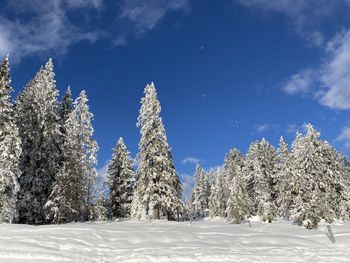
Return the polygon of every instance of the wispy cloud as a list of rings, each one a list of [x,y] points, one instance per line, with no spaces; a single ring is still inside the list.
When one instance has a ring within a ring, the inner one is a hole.
[[[273,12],[281,14],[285,16],[290,24],[294,27],[295,31],[302,37],[312,46],[321,46],[324,42],[324,37],[322,33],[319,29],[319,25],[327,19],[331,17],[339,10],[350,9],[350,2],[347,0],[336,0],[332,1],[326,0],[253,0],[235,0],[233,1],[247,7],[256,9],[262,11],[262,13]]]
[[[181,11],[189,9],[189,0],[169,0],[165,1],[159,0],[150,0],[146,1],[142,0],[122,0],[121,7],[121,13],[120,18],[125,19],[132,23],[132,24],[136,30],[142,33],[149,30],[153,29],[157,24],[168,12],[173,11]]]
[[[271,131],[277,132],[279,128],[279,125],[275,124],[264,123],[262,124],[256,124],[254,127],[255,131],[258,133],[263,133]]]
[[[118,1],[118,5],[112,5],[115,9],[116,18],[113,26],[101,28],[100,24],[91,22],[96,14],[103,18],[106,9],[104,5],[104,0],[14,0],[3,0],[0,12],[0,57],[10,52],[15,61],[19,61],[24,57],[36,55],[40,55],[65,54],[70,47],[78,42],[85,41],[93,42],[103,37],[108,37],[115,46],[120,46],[127,45],[130,39],[144,35],[147,32],[155,28],[159,23],[168,13],[175,12],[185,12],[189,10],[189,0],[170,0],[166,1],[160,0],[124,0]],[[83,14],[83,16],[76,16],[76,14]]]
[[[350,39],[350,29],[339,33],[328,43],[326,50],[328,59],[320,68],[320,80],[324,87],[317,95],[321,103],[324,105],[334,109],[350,109]]]
[[[319,68],[304,70],[292,76],[290,80],[283,86],[283,90],[289,94],[306,93],[310,93],[323,105],[332,109],[349,110],[350,108],[350,44],[350,30],[340,32],[332,39],[328,42],[324,51],[324,58]]]
[[[113,42],[117,46],[126,45],[130,38],[139,37],[143,35],[147,32],[155,28],[164,17],[171,12],[178,11],[182,12],[186,12],[190,10],[189,4],[189,0],[169,0],[165,1],[161,0],[150,0],[146,1],[142,0],[122,0],[120,6],[120,14],[118,18],[118,22],[126,26],[124,27],[122,32],[118,34]]]
[[[258,124],[254,127],[256,131],[256,132],[261,133],[262,133],[268,130],[269,129],[269,125],[267,124]]]
[[[324,23],[336,16],[347,15],[350,11],[350,0],[336,0],[332,1],[326,0],[281,0],[277,1],[271,0],[233,0],[233,1],[249,8],[257,10],[263,13],[278,13],[284,15],[289,22],[298,34],[304,38],[310,45],[320,47],[324,55],[320,66],[316,68],[310,68],[301,70],[289,78],[283,85],[282,89],[289,94],[311,94],[323,105],[333,109],[340,109],[345,110],[350,109],[350,90],[349,86],[350,80],[350,29],[342,31],[330,40],[326,40],[321,29]]]
[[[64,54],[69,46],[80,41],[95,41],[98,36],[98,32],[93,32],[85,31],[80,27],[71,22],[68,17],[68,13],[80,9],[87,11],[100,8],[102,4],[102,0],[75,0],[71,1],[65,0],[56,0],[52,1],[42,0],[35,0],[31,1],[21,0],[8,0],[3,4],[5,12],[0,13],[0,57],[8,53],[13,53],[13,57],[18,61],[23,57],[39,54],[56,52],[57,53]]]
[[[348,148],[350,148],[350,127],[345,127],[341,132],[341,134],[337,137],[337,141],[342,142],[343,142],[345,147]]]
[[[315,72],[310,69],[306,69],[308,70],[303,70],[298,73],[293,75],[283,86],[282,88],[286,93],[291,94],[291,95],[300,93],[303,94],[308,93],[311,89],[314,78]]]
[[[189,156],[191,157],[187,157],[180,162],[183,164],[196,164],[201,162],[202,160],[198,158],[194,157],[193,157]]]

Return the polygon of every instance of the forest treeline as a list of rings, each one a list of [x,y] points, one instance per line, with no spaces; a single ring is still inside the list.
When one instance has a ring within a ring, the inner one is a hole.
[[[233,223],[241,223],[253,216],[259,216],[263,221],[270,222],[282,217],[309,228],[316,228],[321,219],[330,223],[336,220],[350,220],[350,166],[346,158],[327,142],[320,139],[320,134],[310,123],[305,134],[298,133],[290,149],[282,137],[278,150],[265,140],[252,143],[247,154],[243,155],[235,148],[226,155],[223,167],[205,172],[198,164],[194,175],[196,182],[191,199],[186,203],[181,200],[182,185],[176,170],[160,113],[161,109],[154,83],[146,85],[137,123],[141,135],[136,168],[123,139],[119,137],[108,167],[105,185],[106,191],[96,192],[96,170],[98,145],[93,138],[93,115],[89,110],[87,93],[83,90],[75,100],[69,87],[61,98],[58,93],[52,60],[43,65],[14,100],[12,97],[9,58],[5,57],[0,69],[0,223],[53,224],[83,221],[102,221],[114,218],[159,219],[164,217],[170,220],[221,216]]]

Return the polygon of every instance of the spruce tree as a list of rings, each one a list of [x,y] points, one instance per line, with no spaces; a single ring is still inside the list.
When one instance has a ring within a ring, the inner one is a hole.
[[[151,83],[145,87],[144,96],[141,101],[141,107],[137,125],[140,129],[141,137],[139,144],[139,164],[137,172],[137,177],[136,187],[133,200],[131,213],[133,217],[140,218],[149,217],[155,219],[159,219],[161,214],[177,213],[173,210],[178,208],[181,204],[179,192],[179,181],[174,166],[167,140],[166,134],[160,114],[161,109],[155,86]]]
[[[59,114],[61,125],[62,131],[63,129],[62,133],[66,134],[67,133],[65,130],[65,124],[69,117],[72,112],[73,112],[74,108],[74,101],[72,97],[72,94],[70,86],[69,85],[59,106]]]
[[[0,222],[11,223],[15,217],[16,211],[17,194],[19,190],[18,178],[20,177],[19,162],[21,151],[21,142],[19,137],[17,125],[14,120],[14,109],[11,97],[12,90],[10,77],[9,60],[7,56],[0,66]]]
[[[17,114],[17,122],[22,143],[22,152],[20,166],[22,175],[19,181],[20,185],[20,189],[18,202],[19,222],[24,223],[39,224],[44,222],[46,217],[44,208],[52,189],[61,159],[60,142],[60,126],[59,122],[57,98],[58,92],[55,84],[52,60],[49,59],[45,66],[40,69],[36,75],[26,86],[24,90],[19,96],[17,100],[16,110]]]
[[[193,193],[193,203],[195,215],[197,217],[203,217],[208,215],[208,204],[209,194],[208,196],[209,191],[208,190],[209,186],[206,174],[202,167],[197,163],[194,178],[195,176],[195,185]]]
[[[331,223],[338,218],[342,217],[344,210],[348,212],[349,196],[348,191],[349,189],[344,176],[344,164],[343,160],[334,148],[324,141],[320,140],[320,133],[314,129],[313,125],[307,124],[307,132],[305,136],[298,135],[293,145],[288,179],[291,183],[283,189],[289,197],[285,202],[289,202],[285,206],[290,208],[290,217],[296,224],[303,225],[308,229],[316,228],[321,220]]]
[[[250,192],[250,197],[254,205],[255,213],[264,221],[271,222],[276,219],[277,213],[275,203],[275,179],[277,171],[277,156],[276,149],[264,139],[262,141],[254,143],[250,146],[247,157],[248,177],[248,183],[253,184],[252,192]]]
[[[94,186],[97,174],[95,166],[97,163],[97,155],[98,147],[96,142],[93,138],[94,130],[92,124],[93,118],[93,114],[90,112],[88,104],[88,99],[85,91],[83,89],[74,103],[74,109],[66,122],[72,136],[72,138],[70,138],[76,142],[71,141],[72,152],[74,150],[78,163],[74,164],[77,170],[74,183],[74,196],[76,207],[80,206],[79,209],[80,218],[84,219],[88,219],[89,215],[88,216],[89,211],[88,207],[92,204],[94,196]]]
[[[277,197],[275,202],[278,210],[278,214],[283,217],[287,218],[289,217],[290,203],[293,197],[290,195],[290,191],[284,191],[288,188],[294,183],[290,181],[290,166],[292,165],[291,160],[291,155],[289,151],[288,146],[283,137],[281,136],[279,141],[277,169],[278,169],[276,176],[276,191]]]
[[[239,224],[243,221],[251,216],[252,205],[248,195],[245,178],[243,173],[239,173],[235,176],[234,176],[230,182],[229,189],[230,187],[230,194],[227,203],[227,216],[228,220],[232,223]]]
[[[112,213],[114,217],[128,217],[130,214],[130,209],[133,193],[133,184],[135,177],[135,173],[132,167],[133,163],[132,159],[130,157],[125,144],[123,138],[120,137],[114,150],[113,156],[107,170],[107,182],[109,189],[109,200],[111,207]]]
[[[233,148],[225,157],[225,163],[224,167],[226,180],[225,197],[225,203],[227,217],[230,222],[238,224],[251,216],[252,204],[250,199],[248,193],[247,181],[244,172],[244,158],[238,149]]]
[[[226,155],[224,161],[224,167],[223,176],[224,174],[223,183],[223,195],[222,200],[223,208],[227,213],[227,206],[229,198],[231,195],[232,180],[237,176],[244,176],[240,174],[242,174],[244,169],[244,161],[245,163],[244,157],[238,149],[234,148],[233,147]],[[246,188],[249,186],[245,186]]]
[[[90,204],[89,209],[90,210],[89,215],[89,221],[91,221],[102,222],[107,221],[108,217],[107,215],[108,213],[108,209],[107,211],[105,196],[104,198],[103,194],[100,194],[96,204]]]
[[[55,182],[54,182],[51,193],[45,205],[46,216],[46,220],[54,224],[58,224],[67,223],[75,220],[77,212],[74,208],[74,204],[72,203],[71,194],[72,187],[71,186],[71,180],[73,175],[66,164],[67,163],[63,163],[60,167],[56,176]]]
[[[210,217],[214,217],[218,216],[221,217],[225,217],[226,215],[225,190],[224,192],[226,185],[224,174],[222,168],[219,168],[212,171],[213,176],[213,181],[211,184],[210,193],[208,203],[209,215]]]
[[[51,193],[45,205],[46,215],[47,221],[57,224],[70,222],[79,220],[79,212],[82,206],[82,196],[77,201],[76,196],[77,186],[81,186],[82,178],[81,151],[78,142],[78,136],[76,133],[77,122],[73,115],[74,106],[70,88],[69,86],[60,104],[59,111],[61,134],[60,143],[61,149],[61,157],[59,169],[55,179]]]

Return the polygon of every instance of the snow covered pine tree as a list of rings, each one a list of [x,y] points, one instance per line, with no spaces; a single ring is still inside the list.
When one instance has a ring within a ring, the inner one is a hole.
[[[250,197],[254,205],[254,212],[264,221],[271,222],[277,218],[277,209],[275,205],[275,179],[277,171],[277,151],[271,144],[264,139],[262,140],[251,144],[247,156],[246,166],[245,170],[248,182],[248,188]],[[251,188],[249,190],[249,184]]]
[[[81,165],[78,172],[78,176],[75,181],[75,185],[73,190],[75,194],[73,198],[76,202],[74,206],[81,211],[79,213],[81,219],[85,220],[89,218],[89,207],[96,197],[94,195],[94,186],[97,174],[95,166],[97,163],[97,156],[98,146],[96,142],[93,138],[94,130],[92,124],[93,118],[93,114],[89,111],[88,100],[85,90],[82,90],[74,103],[74,108],[69,119],[66,121],[71,123],[67,124],[74,139],[79,144],[73,147],[74,150]]]
[[[184,206],[180,198],[181,192],[181,185],[175,170],[172,157],[170,153],[170,149],[168,145],[166,134],[160,114],[161,109],[155,86],[152,82],[151,84],[146,85],[144,92],[145,96],[141,100],[141,107],[137,125],[140,129],[141,137],[139,144],[139,163],[137,173],[137,181],[132,204],[131,215],[136,218],[146,218],[159,219],[162,214],[170,215],[178,213],[179,209]]]
[[[209,170],[209,174],[211,174],[212,179],[212,183],[210,183],[211,187],[210,188],[210,194],[208,200],[208,204],[209,216],[212,217],[217,217],[215,216],[224,217],[226,216],[226,209],[225,194],[226,182],[225,178],[224,169],[221,167],[218,168]]]
[[[19,160],[21,152],[21,142],[19,137],[17,125],[14,120],[14,109],[11,97],[12,89],[10,85],[11,81],[9,73],[9,60],[7,56],[0,66],[0,222],[11,223],[15,217],[17,196],[19,189],[18,179],[20,175],[19,164]]]
[[[283,208],[291,210],[287,213],[296,224],[303,225],[308,229],[317,228],[318,224],[322,219],[329,223],[337,219],[344,219],[348,218],[349,212],[349,175],[346,168],[346,163],[343,157],[331,146],[327,142],[320,140],[320,133],[314,129],[313,125],[309,124],[306,126],[307,132],[305,136],[298,133],[292,147],[291,155],[287,167],[284,171],[284,183],[280,184],[283,188],[279,191],[284,193],[285,198],[280,197]]]
[[[247,181],[244,172],[244,158],[239,151],[239,150],[234,148],[226,155],[225,160],[225,165],[224,167],[227,181],[226,185],[228,189],[228,198],[226,207],[227,217],[230,222],[238,224],[247,219],[251,216],[252,204],[248,194]]]
[[[133,163],[132,159],[130,157],[125,144],[123,138],[119,138],[113,154],[112,160],[108,166],[107,173],[107,184],[109,188],[109,202],[111,207],[112,215],[117,218],[124,217],[128,217],[130,214],[130,209],[133,193],[133,184],[135,177],[135,173],[132,167]]]
[[[208,210],[209,206],[208,202],[210,193],[209,192],[209,184],[207,178],[206,173],[201,166],[197,163],[194,178],[195,176],[195,186],[193,192],[193,199],[194,215],[197,217],[203,217],[208,216]]]
[[[79,220],[79,214],[83,199],[79,193],[82,191],[76,186],[81,186],[83,182],[81,157],[82,153],[76,132],[77,121],[75,117],[72,113],[74,109],[72,95],[69,86],[59,107],[59,112],[61,132],[61,158],[59,170],[56,176],[51,193],[48,200],[45,205],[45,208],[48,221],[57,224],[70,222]]]
[[[24,90],[19,96],[16,102],[17,123],[19,128],[19,132],[22,142],[22,152],[20,166],[22,174],[19,181],[20,185],[20,189],[18,202],[19,222],[21,223],[40,224],[45,222],[46,217],[44,206],[47,201],[55,179],[61,159],[60,150],[60,132],[59,118],[57,110],[57,100],[58,92],[55,84],[52,60],[49,59],[45,66],[40,69],[34,78],[26,86]]]

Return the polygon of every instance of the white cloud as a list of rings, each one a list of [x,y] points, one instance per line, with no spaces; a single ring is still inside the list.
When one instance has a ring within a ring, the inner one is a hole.
[[[57,0],[53,1],[41,0],[25,1],[27,0],[10,0],[6,6],[6,14],[0,14],[0,57],[8,53],[12,53],[12,57],[18,60],[24,57],[38,54],[42,54],[56,52],[54,53],[64,54],[69,46],[77,42],[85,40],[90,41],[95,41],[99,35],[95,32],[89,32],[85,31],[80,27],[70,22],[68,18],[68,12],[83,8],[84,10],[92,8],[96,9],[101,7],[101,0],[75,0],[71,1],[65,0]]]
[[[262,133],[266,132],[271,131],[277,132],[279,128],[279,125],[275,124],[271,124],[265,123],[263,124],[256,124],[254,127],[255,131],[258,133]]]
[[[311,89],[311,87],[313,83],[315,72],[314,74],[313,70],[307,69],[308,70],[303,70],[298,73],[293,75],[290,80],[289,80],[284,84],[282,90],[289,94],[305,93],[308,93]]]
[[[182,194],[182,198],[186,203],[189,199],[190,200],[192,194],[195,181],[194,176],[186,174],[180,174],[180,179],[181,177],[183,191]]]
[[[146,1],[142,0],[123,0],[121,4],[121,19],[125,19],[132,23],[135,29],[140,33],[153,29],[160,20],[170,11],[183,11],[188,9],[189,0],[166,0],[168,1],[160,0],[150,0]]]
[[[196,164],[202,161],[201,159],[194,157],[188,157],[181,161],[182,164]]]
[[[350,127],[344,127],[340,135],[338,136],[337,141],[343,142],[345,146],[345,147],[350,148]]]
[[[176,11],[185,11],[189,10],[189,0],[150,0],[146,1],[142,0],[123,0],[119,1],[115,10],[117,18],[116,25],[109,27],[110,32],[105,32],[105,28],[101,28],[98,23],[91,23],[93,18],[90,12],[96,12],[102,17],[101,13],[105,11],[104,0],[4,0],[0,14],[0,58],[9,53],[17,61],[24,57],[35,55],[42,55],[63,54],[67,51],[69,47],[78,42],[85,41],[93,42],[102,37],[106,37],[111,38],[112,43],[119,47],[127,44],[130,37],[137,37],[154,28],[169,12]],[[77,13],[84,15],[73,17]],[[85,17],[90,19],[83,20]]]
[[[266,131],[270,128],[268,124],[257,124],[256,126],[255,124],[255,129],[258,133],[262,133]]]
[[[270,14],[271,12],[278,13],[285,16],[298,34],[304,38],[311,45],[323,48],[324,56],[320,66],[316,68],[305,69],[295,74],[283,85],[282,89],[289,94],[305,94],[310,93],[323,105],[333,109],[338,109],[345,110],[350,109],[350,29],[337,34],[332,40],[326,41],[321,30],[323,24],[336,16],[347,16],[350,11],[350,0],[333,0],[335,1],[324,0],[233,0],[234,2],[255,10]]]
[[[350,29],[338,34],[329,42],[326,50],[329,58],[327,62],[322,65],[320,75],[320,80],[324,86],[324,87],[318,95],[320,102],[324,105],[334,109],[341,109],[346,110],[350,109]]]
[[[283,90],[289,94],[304,93],[311,92],[318,101],[323,105],[332,109],[349,110],[350,108],[350,29],[338,34],[328,42],[324,51],[324,58],[318,69],[310,69],[304,70],[292,76],[290,80],[283,86]]]
[[[324,40],[323,34],[318,30],[319,24],[324,21],[327,17],[331,17],[336,11],[350,8],[350,2],[347,0],[337,0],[333,1],[325,0],[233,0],[236,2],[247,7],[258,9],[264,12],[273,12],[283,14],[293,26],[296,32],[305,39],[306,39],[308,43],[314,46],[320,46],[323,44]]]

